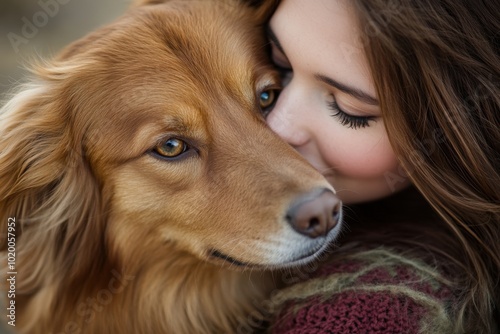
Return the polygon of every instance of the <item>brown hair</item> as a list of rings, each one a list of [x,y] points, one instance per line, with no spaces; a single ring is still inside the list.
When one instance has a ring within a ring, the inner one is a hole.
[[[438,214],[441,227],[423,233],[430,235],[434,233],[435,247],[452,259],[462,273],[456,277],[461,292],[456,332],[493,332],[495,305],[499,306],[500,230],[500,21],[500,3],[492,1],[452,0],[355,0],[354,5],[360,26],[362,45],[371,68],[386,128],[393,147],[406,172],[397,178],[409,177],[413,184]]]

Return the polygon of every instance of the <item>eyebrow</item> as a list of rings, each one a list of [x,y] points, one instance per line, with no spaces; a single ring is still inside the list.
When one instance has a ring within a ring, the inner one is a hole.
[[[315,78],[320,81],[325,83],[343,92],[356,98],[361,101],[371,105],[377,106],[379,103],[377,99],[369,94],[361,90],[347,85],[334,80],[334,79],[328,77],[320,74],[315,74]]]
[[[339,82],[333,79],[321,74],[315,74],[315,79],[325,83],[339,90],[360,100],[361,101],[371,105],[378,106],[379,103],[377,99],[369,94],[361,90],[347,85]],[[268,38],[284,56],[286,54],[278,39],[274,33],[269,25],[266,26],[266,31]]]

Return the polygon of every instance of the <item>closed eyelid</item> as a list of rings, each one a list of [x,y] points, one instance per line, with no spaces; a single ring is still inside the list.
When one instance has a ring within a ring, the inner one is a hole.
[[[272,60],[275,65],[283,71],[291,71],[291,65],[279,41],[269,26],[267,26],[268,39],[269,39],[271,46],[271,50]]]
[[[363,91],[338,82],[326,76],[319,74],[315,74],[316,79],[323,82],[352,96],[370,105],[378,106],[378,99]],[[273,31],[269,24],[266,27],[266,32],[267,36],[270,41],[280,52],[284,58],[288,60],[283,48],[279,40]]]
[[[276,66],[284,70],[291,70],[291,66],[288,60],[285,55],[283,55],[278,51],[274,51],[274,49],[273,49],[271,57],[272,61],[274,64]]]
[[[266,31],[268,38],[276,47],[283,55],[286,55],[281,44],[269,25],[266,26]]]

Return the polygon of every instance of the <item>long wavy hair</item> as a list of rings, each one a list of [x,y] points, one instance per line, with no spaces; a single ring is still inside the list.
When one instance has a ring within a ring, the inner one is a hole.
[[[353,0],[352,4],[358,19],[361,38],[359,42],[364,50],[372,73],[386,128],[393,148],[405,171],[397,175],[388,175],[390,182],[398,182],[407,177],[439,217],[434,224],[420,225],[429,230],[421,232],[430,237],[416,242],[427,248],[432,247],[451,260],[460,274],[453,277],[461,292],[458,298],[456,332],[493,332],[495,327],[494,318],[500,304],[499,280],[500,252],[500,2],[467,0]]]
[[[500,326],[494,319],[500,319],[500,69],[500,5],[499,1],[452,0],[350,0],[358,20],[361,39],[345,49],[347,55],[355,48],[362,48],[370,67],[385,124],[392,146],[402,165],[400,173],[386,173],[388,185],[410,179],[413,185],[410,189],[389,198],[348,208],[346,218],[355,221],[344,242],[354,241],[360,244],[409,245],[426,250],[428,255],[454,279],[458,300],[453,311],[457,313],[454,333],[494,333]],[[245,0],[249,3],[266,1],[274,4],[273,11],[281,0]],[[392,225],[384,228],[380,224]]]

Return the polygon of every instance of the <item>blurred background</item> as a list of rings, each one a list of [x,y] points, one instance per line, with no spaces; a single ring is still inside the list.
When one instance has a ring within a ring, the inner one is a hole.
[[[0,101],[5,101],[5,94],[23,80],[27,73],[24,68],[29,63],[30,59],[51,57],[56,54],[66,45],[93,30],[112,21],[124,12],[129,7],[132,0],[0,0]],[[0,304],[2,311],[2,323],[0,327],[0,334],[12,333],[3,322],[6,318],[6,308]],[[5,303],[6,296],[0,296],[1,303]],[[0,277],[5,278],[5,273]]]
[[[4,94],[19,82],[27,73],[23,68],[35,57],[49,57],[56,54],[64,46],[103,25],[112,21],[127,9],[132,0],[0,0],[0,98],[4,101]]]

